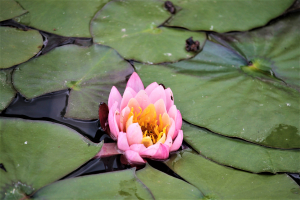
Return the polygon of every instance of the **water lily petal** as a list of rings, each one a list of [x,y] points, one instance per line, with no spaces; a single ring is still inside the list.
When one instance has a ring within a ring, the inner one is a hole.
[[[128,116],[130,112],[130,108],[127,106],[121,111],[120,120],[120,131],[124,131],[125,133],[126,129],[126,123],[128,119]]]
[[[167,159],[169,156],[169,147],[167,145],[160,143],[156,143],[156,144],[149,147],[145,150],[140,152],[140,155],[143,157],[147,157],[153,159],[160,159],[158,160]]]
[[[125,156],[130,164],[141,164],[145,163],[144,159],[135,151],[131,150],[127,150],[126,152],[125,150]]]
[[[118,105],[122,105],[121,104],[122,97],[118,90],[115,86],[113,86],[110,92],[108,100],[108,106],[109,110],[110,110],[116,100],[118,103]]]
[[[127,83],[127,86],[125,87],[129,87],[132,88],[137,94],[140,90],[144,90],[144,86],[140,78],[136,72],[133,72],[133,73],[129,79]]]
[[[128,105],[127,105],[130,109],[130,111],[132,107],[134,109],[134,113],[139,113],[140,111],[139,106],[140,108],[140,105],[138,101],[134,98],[131,98],[128,103]]]
[[[151,92],[159,86],[160,85],[156,83],[158,82],[155,82],[151,83],[151,84],[147,86],[145,90],[148,96],[150,96]]]
[[[142,144],[134,144],[130,146],[130,149],[139,153],[140,152],[146,150],[146,147]]]
[[[176,121],[177,109],[176,105],[175,105],[171,106],[171,107],[168,112],[169,117],[173,119],[175,121]]]
[[[162,116],[163,127],[166,127],[164,126],[169,125],[170,128],[171,122],[169,116],[167,113],[164,113]]]
[[[129,149],[130,149],[127,139],[126,133],[122,132],[119,132],[118,137],[117,145],[119,150],[124,151],[128,150]]]
[[[182,116],[179,110],[177,110],[177,112],[175,124],[175,132],[173,138],[174,139],[177,135],[179,130],[181,129],[182,125]]]
[[[159,147],[157,151],[152,157],[154,159],[160,160],[164,160],[168,158],[169,156],[169,147],[167,145],[160,143]]]
[[[133,124],[133,116],[131,116],[127,121],[126,123],[126,130],[128,130],[128,128],[130,125]],[[126,132],[127,132],[127,131]]]
[[[175,131],[176,126],[174,125],[176,125],[173,119],[171,118],[170,117],[171,124],[170,125],[167,129],[167,135],[171,137],[172,139],[176,138],[174,137]]]
[[[167,138],[164,144],[168,146],[169,148],[170,149],[173,143],[173,140],[171,135],[167,135]]]
[[[121,152],[119,151],[116,143],[104,143],[101,149],[94,158],[96,158],[107,157],[119,154],[121,154]]]
[[[121,101],[120,110],[123,110],[128,104],[129,100],[135,96],[136,94],[134,90],[131,88],[129,87],[125,89],[122,100]]]
[[[161,118],[165,112],[166,114],[166,107],[164,101],[161,99],[160,99],[154,103],[155,109],[156,110],[158,125],[160,121],[159,120],[159,115],[161,115]]]
[[[177,151],[180,147],[182,143],[183,139],[183,131],[181,130],[180,129],[176,138],[173,143],[173,144],[170,149],[170,152]]]
[[[143,110],[150,104],[150,101],[148,96],[145,90],[141,90],[136,94],[135,99],[136,99]]]
[[[174,105],[174,99],[172,91],[170,88],[166,88],[168,89],[165,89],[166,99],[166,110],[169,111],[170,107]]]
[[[153,90],[149,96],[150,102],[154,104],[154,103],[160,99],[164,99],[163,100],[166,104],[166,97],[165,92],[163,86],[159,85],[158,87]]]
[[[109,112],[108,120],[110,131],[110,135],[113,140],[116,140],[118,138],[119,128],[119,127],[116,120],[116,114],[120,113],[119,112],[118,108],[117,110],[118,104],[118,102],[116,101],[111,108]]]
[[[127,137],[128,143],[131,147],[132,144],[140,144],[142,140],[143,136],[143,134],[141,128],[138,123],[134,123],[130,125],[127,130]]]
[[[139,152],[142,157],[146,157],[151,158],[156,153],[158,149],[160,144],[155,144],[153,145],[148,147],[144,150]]]

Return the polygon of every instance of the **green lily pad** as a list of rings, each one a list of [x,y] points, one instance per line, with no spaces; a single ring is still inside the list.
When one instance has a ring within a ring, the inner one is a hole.
[[[14,19],[19,23],[45,31],[51,33],[68,37],[91,37],[89,30],[89,25],[91,20],[98,10],[102,8],[109,0],[78,1],[71,1],[49,0],[38,1],[32,0],[17,0],[23,7],[29,11],[29,13],[16,18]]]
[[[230,138],[215,134],[201,128],[184,123],[182,128],[184,135],[184,140],[200,154],[218,163],[240,169],[256,173],[265,172],[277,173],[278,172],[285,172],[300,173],[300,150],[285,150],[268,148],[240,140]]]
[[[9,105],[14,98],[16,94],[16,91],[15,91],[11,82],[11,75],[12,71],[10,70],[1,70],[0,73],[0,89],[1,93],[0,98],[0,113]]]
[[[165,162],[173,171],[198,188],[205,195],[207,199],[299,199],[300,195],[300,190],[298,185],[286,174],[274,175],[259,175],[237,170],[219,165],[200,156],[186,151],[183,151],[173,155],[169,160]]]
[[[118,51],[125,59],[131,59],[147,63],[174,62],[183,59],[190,58],[195,55],[195,52],[187,52],[185,49],[185,40],[191,37],[200,42],[200,50],[203,46],[206,39],[206,33],[192,32],[180,29],[172,29],[163,27],[159,27],[162,23],[170,17],[170,13],[164,9],[164,3],[161,1],[151,0],[153,1],[112,1],[105,5],[95,16],[91,23],[91,31],[95,43],[110,46]]]
[[[92,175],[63,180],[52,184],[43,188],[33,195],[32,199],[153,199],[152,195],[142,183],[136,178],[134,173],[136,169],[132,169],[95,175]]]
[[[270,26],[254,31],[242,33],[214,34],[210,35],[212,37],[223,45],[228,47],[237,53],[243,56],[248,61],[250,61],[254,64],[241,69],[252,76],[256,76],[268,74],[279,80],[300,91],[300,68],[299,64],[300,48],[298,42],[300,39],[299,31],[300,27],[300,12],[297,13],[293,13],[282,20],[280,20]]]
[[[116,51],[108,47],[97,45],[93,45],[89,47],[82,47],[75,45],[67,45],[59,47],[40,57],[33,59],[28,62],[18,66],[13,76],[15,88],[28,99],[30,99],[44,94],[69,88],[71,89],[66,113],[66,117],[81,119],[98,119],[98,107],[100,102],[107,102],[111,87],[115,85],[119,89],[124,90],[126,85],[126,77],[130,75],[133,71],[132,66],[118,55]]]
[[[0,199],[20,199],[28,195],[42,187],[64,176],[74,170],[97,154],[101,148],[102,144],[95,144],[89,141],[75,131],[71,129],[61,125],[43,121],[34,121],[10,118],[0,118],[0,162],[4,168],[0,170]]]
[[[15,28],[5,27],[0,27],[0,47],[1,45],[0,52],[1,57],[0,62],[0,68],[8,68],[26,61],[36,55],[41,49],[43,45],[43,39],[39,32],[35,30],[29,30],[25,31],[19,30]]]
[[[293,4],[294,0],[288,0],[284,1],[280,0],[266,1],[255,0],[241,1],[226,1],[222,0],[208,1],[188,0],[184,1],[180,0],[172,0],[173,4],[182,8],[180,9],[166,25],[171,26],[176,26],[188,28],[190,30],[201,30],[221,32],[238,31],[244,31],[265,25],[272,19],[280,15]]]
[[[147,164],[145,168],[136,172],[137,177],[150,189],[155,199],[202,199],[203,197],[202,193],[195,187],[179,179],[174,178],[168,175],[153,168],[148,164]]]
[[[165,66],[152,66],[134,64],[145,85],[155,81],[163,84],[173,90],[175,102],[181,112],[184,119],[193,124],[207,128],[214,132],[232,137],[237,137],[265,146],[288,149],[293,148],[300,148],[300,129],[299,118],[300,114],[299,73],[300,69],[299,62],[299,55],[300,49],[298,43],[300,35],[296,33],[300,23],[299,13],[288,17],[268,27],[249,32],[243,33],[236,39],[232,38],[232,45],[226,47],[207,41],[203,51],[192,59]],[[254,63],[248,66],[249,60]],[[240,55],[248,55],[246,58]],[[233,50],[238,48],[240,51]]]
[[[0,8],[0,21],[8,20],[23,14],[29,11],[24,10],[20,5],[13,0],[0,0],[1,7]]]

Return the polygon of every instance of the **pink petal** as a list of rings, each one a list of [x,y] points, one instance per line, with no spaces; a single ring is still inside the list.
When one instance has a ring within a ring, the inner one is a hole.
[[[150,101],[148,96],[145,90],[140,90],[135,97],[135,99],[136,99],[143,110],[150,104]]]
[[[177,151],[180,147],[182,145],[183,137],[183,131],[181,130],[179,130],[178,135],[174,141],[173,144],[170,149],[170,152],[175,151]]]
[[[168,112],[169,117],[173,119],[175,121],[176,121],[177,109],[176,105],[175,105],[171,106],[171,107]]]
[[[163,160],[167,159],[169,156],[169,148],[168,146],[164,144],[160,144],[158,149],[156,153],[152,156],[152,159]]]
[[[107,157],[119,154],[120,154],[122,153],[118,150],[117,145],[116,143],[104,143],[100,151],[95,157],[96,158]]]
[[[172,91],[170,88],[166,88],[168,89],[165,89],[166,99],[166,110],[169,111],[170,107],[174,105],[174,99]]]
[[[127,150],[125,153],[125,155],[127,159],[130,164],[141,164],[145,163],[144,159],[135,151],[131,150]]]
[[[144,90],[144,86],[140,78],[136,72],[133,72],[133,73],[129,79],[127,83],[127,86],[125,87],[129,87],[132,88],[135,92],[139,92],[140,90]]]
[[[134,98],[131,98],[128,103],[128,105],[127,105],[130,109],[130,111],[132,107],[134,109],[134,113],[139,113],[140,111],[139,106],[140,108],[140,105],[138,101]]]
[[[139,154],[143,157],[149,157],[149,158],[153,156],[157,151],[159,147],[160,144],[155,144],[151,146],[150,146],[144,150],[139,152]]]
[[[170,119],[171,124],[170,125],[167,129],[167,136],[171,136],[172,140],[174,138],[175,128],[176,127],[175,124],[174,120],[171,118]]]
[[[135,90],[134,92],[131,88],[127,87],[124,92],[123,97],[121,101],[120,110],[123,110],[127,105],[130,99],[134,97],[136,95]]]
[[[121,111],[120,120],[120,131],[126,131],[126,123],[128,119],[128,116],[130,112],[130,108],[127,106]]]
[[[110,135],[113,140],[116,140],[118,136],[119,131],[119,127],[117,123],[116,116],[119,112],[118,108],[117,110],[118,104],[118,102],[115,102],[109,111],[108,121],[110,130]]]
[[[166,145],[161,143],[157,144],[159,143],[156,144],[149,147],[145,150],[140,152],[140,156],[145,157],[151,158],[154,159],[165,159],[169,157],[169,147]]]
[[[179,130],[181,129],[182,125],[182,118],[181,114],[179,110],[177,110],[177,112],[175,124],[175,133],[173,137],[173,140],[177,135]]]
[[[154,104],[154,103],[160,99],[164,99],[163,100],[166,104],[166,97],[165,92],[163,86],[159,85],[158,87],[153,90],[149,96],[150,102]]]
[[[124,151],[128,150],[129,148],[130,150],[128,143],[126,133],[122,132],[119,132],[118,137],[117,145],[119,150]]]
[[[130,146],[130,149],[139,153],[140,152],[146,150],[146,146],[145,148],[144,144],[134,144]]]
[[[121,95],[115,86],[113,86],[110,92],[108,100],[108,107],[110,110],[113,105],[115,101],[117,101],[119,106],[120,105],[121,105],[122,96]]]
[[[168,146],[169,148],[170,149],[173,143],[173,141],[172,136],[168,134],[167,137],[167,138],[164,144]]]
[[[164,101],[161,99],[159,99],[159,100],[154,103],[156,104],[154,104],[157,116],[157,120],[159,123],[159,115],[161,115],[161,118],[165,112],[166,114],[166,107]]]
[[[150,96],[151,92],[160,85],[156,83],[158,82],[154,82],[152,83],[151,84],[147,86],[145,90],[148,96]]]
[[[133,145],[134,144],[140,144],[142,140],[143,136],[143,135],[140,125],[138,123],[134,123],[132,124],[128,127],[128,128],[126,132],[127,132],[127,138],[129,146]]]

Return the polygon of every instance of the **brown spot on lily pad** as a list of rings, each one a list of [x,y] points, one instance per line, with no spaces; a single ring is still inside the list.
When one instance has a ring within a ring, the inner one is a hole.
[[[200,43],[199,41],[195,41],[194,42],[193,37],[191,37],[186,40],[186,45],[185,47],[186,51],[190,52],[191,51],[196,52],[200,50],[199,45],[200,47]]]
[[[165,1],[165,4],[164,5],[167,10],[172,14],[175,14],[176,13],[176,9],[172,2],[170,1]]]

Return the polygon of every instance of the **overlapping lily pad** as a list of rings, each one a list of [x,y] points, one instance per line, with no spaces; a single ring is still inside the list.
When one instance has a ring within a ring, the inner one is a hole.
[[[265,172],[277,173],[278,172],[287,172],[300,173],[300,150],[283,150],[264,147],[240,140],[226,137],[212,133],[204,129],[185,123],[183,123],[184,140],[194,148],[200,154],[216,162],[221,164],[256,173]]]
[[[188,122],[207,128],[217,133],[233,137],[238,137],[256,143],[267,146],[281,148],[300,148],[300,126],[299,122],[300,110],[299,100],[300,96],[299,91],[299,54],[300,50],[298,45],[299,37],[298,31],[299,25],[299,14],[294,14],[268,27],[247,33],[236,34],[236,39],[231,38],[232,43],[226,47],[207,41],[204,50],[193,59],[166,66],[159,66],[135,65],[145,85],[154,81],[162,83],[173,90],[175,101],[183,116]]]
[[[16,95],[16,91],[14,89],[11,82],[11,70],[1,70],[0,73],[0,89],[1,93],[0,98],[0,113],[8,106],[15,96]]]
[[[265,25],[272,19],[280,15],[293,4],[294,0],[288,0],[284,1],[280,0],[266,1],[255,0],[241,1],[228,1],[220,0],[210,1],[188,0],[184,1],[180,0],[172,0],[173,4],[182,8],[180,9],[166,25],[184,27],[193,30],[201,30],[221,32],[238,31],[244,31]]]
[[[97,154],[101,148],[102,144],[95,144],[89,141],[75,131],[62,125],[56,124],[50,122],[34,121],[20,119],[6,118],[0,118],[0,151],[1,155],[0,160],[1,165],[0,174],[0,199],[21,199],[42,187],[64,176],[74,170]]]
[[[181,180],[172,177],[151,167],[148,163],[145,168],[141,170],[139,170],[136,174],[139,179],[150,189],[155,199],[198,199],[203,198],[203,196],[201,192],[195,187]]]
[[[298,185],[286,174],[274,175],[262,175],[254,174],[237,170],[219,165],[200,156],[187,151],[183,151],[173,155],[166,163],[173,171],[195,186],[204,193],[207,199],[299,199],[300,195],[300,190]]]
[[[18,0],[18,2],[30,12],[15,19],[19,23],[42,30],[47,32],[69,37],[91,37],[89,30],[89,24],[91,20],[98,10],[102,8],[109,0],[78,1],[45,0],[41,1],[29,0]]]
[[[34,56],[39,52],[43,45],[43,39],[39,32],[35,30],[29,30],[25,31],[19,30],[15,28],[5,27],[0,27],[0,47],[1,45],[0,52],[1,57],[0,62],[0,68],[8,68],[26,61]]]
[[[202,47],[206,39],[205,33],[187,31],[182,29],[172,29],[159,26],[163,23],[171,16],[164,8],[164,2],[155,0],[151,1],[112,1],[105,5],[95,16],[91,23],[91,32],[93,36],[94,42],[110,46],[118,51],[125,59],[132,59],[146,63],[151,63],[172,62],[191,57],[195,55],[195,52],[187,52],[185,49],[185,40],[191,37],[200,42],[200,50]]]
[[[27,12],[27,11],[22,8],[18,3],[13,0],[1,0],[0,3],[1,3],[0,10],[0,21],[8,20],[23,14]]]
[[[35,194],[33,195],[32,199],[153,199],[153,198],[150,192],[134,175],[135,170],[133,167],[132,169],[96,175],[92,175],[81,177],[63,180],[50,185],[43,188]]]
[[[17,90],[28,99],[33,98],[51,92],[70,88],[71,90],[69,98],[66,116],[79,119],[98,119],[98,106],[101,101],[106,102],[111,88],[114,85],[121,90],[125,88],[126,84],[126,77],[132,73],[133,69],[129,63],[125,61],[118,55],[116,51],[108,47],[97,45],[93,45],[89,47],[80,47],[76,45],[67,45],[57,48],[46,54],[21,65],[18,67],[13,75],[14,84]]]

